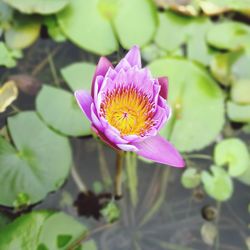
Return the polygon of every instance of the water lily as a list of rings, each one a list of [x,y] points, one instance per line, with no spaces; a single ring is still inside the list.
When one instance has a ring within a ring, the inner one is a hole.
[[[153,78],[150,72],[147,68],[142,68],[141,63],[140,49],[135,45],[118,64],[115,68],[106,57],[101,57],[98,64],[93,78],[91,94],[84,90],[79,90],[75,92],[75,96],[80,107],[90,121],[93,131],[106,143],[117,150],[128,151],[132,151],[143,157],[156,162],[177,167],[184,167],[184,162],[178,151],[166,140],[158,134],[159,131],[169,119],[171,114],[171,110],[166,101],[168,93],[168,79],[165,77]]]

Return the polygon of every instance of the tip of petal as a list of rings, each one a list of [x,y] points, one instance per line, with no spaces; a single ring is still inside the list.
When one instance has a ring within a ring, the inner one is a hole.
[[[132,67],[135,66],[139,66],[137,67],[141,68],[141,57],[140,50],[139,46],[136,45],[132,47],[128,52],[125,57],[126,59]]]

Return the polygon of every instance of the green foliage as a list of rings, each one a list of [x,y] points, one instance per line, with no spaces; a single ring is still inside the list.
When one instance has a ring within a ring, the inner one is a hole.
[[[2,186],[0,190],[0,204],[5,206],[24,205],[23,200],[29,204],[33,204],[41,200],[50,192],[56,190],[61,186],[68,174],[71,162],[71,152],[69,143],[67,139],[55,133],[46,126],[38,117],[35,112],[23,112],[15,116],[8,118],[8,126],[15,148],[8,142],[1,137],[0,138],[0,182]],[[29,134],[32,130],[32,136]]]
[[[4,66],[9,68],[17,66],[16,65],[16,59],[20,58],[22,57],[22,53],[20,51],[16,50],[12,50],[8,48],[7,47],[5,43],[1,42],[0,43],[0,66]]]
[[[237,122],[250,122],[250,105],[243,105],[237,104],[233,102],[229,101],[228,103],[227,101],[227,114],[230,120]]]
[[[76,102],[76,100],[73,94],[65,90],[49,86],[50,85],[44,85],[38,96],[36,100],[36,105],[38,113],[39,113],[44,121],[53,128],[58,131],[66,135],[74,136],[87,135],[91,134],[90,124],[88,120],[83,115]]]
[[[116,204],[116,203],[112,201],[108,203],[101,211],[102,216],[103,216],[108,223],[112,223],[116,221],[120,218],[120,210]]]
[[[185,151],[189,152],[195,150],[201,149],[209,144],[214,140],[221,130],[224,123],[224,101],[223,94],[214,81],[204,69],[189,61],[182,59],[168,58],[170,59],[162,59],[152,62],[149,66],[154,76],[168,76],[170,80],[171,91],[169,93],[168,101],[172,108],[172,117],[165,127],[162,129],[161,133],[164,137],[169,139],[180,151]]]
[[[201,182],[201,178],[200,174],[197,169],[193,168],[187,168],[183,173],[181,178],[181,182],[184,187],[190,189],[197,187],[200,183]]]

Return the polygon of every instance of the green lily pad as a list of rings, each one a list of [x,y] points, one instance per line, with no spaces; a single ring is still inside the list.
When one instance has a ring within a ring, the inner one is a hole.
[[[55,213],[47,211],[37,211],[24,215],[20,217],[13,222],[4,227],[0,232],[0,248],[6,250],[12,250],[16,249],[21,250],[57,250],[68,249],[71,245],[77,241],[80,236],[87,235],[88,231],[86,227],[75,220],[71,217],[61,212]]]
[[[228,103],[227,101],[227,114],[230,120],[236,122],[250,122],[250,105],[243,105],[237,104],[233,102],[229,101]]]
[[[238,22],[231,21],[227,21],[225,22],[216,24],[210,29],[209,30],[207,34],[207,40],[209,44],[216,48],[223,49],[233,50],[241,48],[247,46],[250,42],[250,29],[248,25]]]
[[[20,217],[13,222],[9,224],[0,231],[0,249],[9,250],[32,250],[37,249],[37,244],[41,228],[44,224],[47,218],[51,216],[51,212],[44,211],[42,212],[33,212],[29,214],[24,215]]]
[[[197,187],[200,183],[201,179],[200,173],[194,168],[187,168],[183,173],[181,178],[181,182],[184,187],[190,189]]]
[[[243,79],[235,82],[234,83],[231,89],[231,97],[232,101],[233,101],[239,104],[250,104],[250,79],[245,80]]]
[[[80,248],[75,250],[96,250],[98,249],[96,244],[94,240],[89,240],[83,243],[82,243],[81,247],[78,247]]]
[[[17,51],[19,50],[12,50],[8,48],[7,47],[4,42],[0,42],[0,66],[4,66],[10,68],[11,68],[16,66],[16,59],[21,57],[21,54]]]
[[[211,166],[211,172],[213,173],[206,172],[208,171],[203,171],[201,176],[204,187],[207,194],[213,198],[219,201],[225,201],[229,199],[232,195],[233,191],[233,183],[230,177],[225,170],[219,167],[215,166]]]
[[[12,27],[5,32],[5,41],[9,48],[16,49],[23,49],[28,47],[31,45],[36,41],[40,34],[40,27],[41,27],[40,23],[34,22],[33,22],[26,24]]]
[[[36,113],[32,112],[23,112],[15,116],[8,118],[8,127],[13,141],[16,147],[16,149],[1,137],[0,138],[0,182],[2,186],[0,190],[0,205],[12,206],[20,200],[21,196],[25,196],[28,204],[33,204],[43,199],[49,192],[57,190],[62,185],[68,174],[71,162],[71,152],[69,143],[67,139],[55,133],[46,126],[38,117]]]
[[[88,229],[82,224],[75,220],[71,217],[61,212],[60,213],[56,213],[48,218],[45,223],[41,229],[40,234],[38,245],[42,245],[47,247],[47,249],[56,250],[62,249],[66,249],[77,239],[82,235],[85,233],[88,234]]]
[[[0,2],[0,27],[4,29],[9,27],[13,17],[13,12],[14,12],[12,8],[8,5],[5,3],[1,1]]]
[[[237,177],[238,180],[243,183],[247,185],[250,185],[250,162],[249,162],[247,170],[241,175]]]
[[[101,15],[98,8],[98,4],[99,0],[84,1],[82,0],[71,0],[68,6],[62,11],[57,14],[57,18],[60,26],[63,31],[67,37],[79,46],[85,49],[98,54],[106,55],[111,53],[117,50],[118,44],[110,22]]]
[[[74,136],[91,135],[90,123],[89,122],[82,113],[78,106],[74,95],[65,90],[53,87],[48,85],[44,85],[38,96],[36,100],[36,105],[38,113],[39,113],[44,121],[53,128],[58,131],[66,135]]]
[[[244,172],[245,172],[249,165],[250,165],[250,161],[249,154],[247,148],[247,147],[244,142],[237,138],[230,138],[222,141],[217,144],[215,148],[214,155],[215,164],[219,166],[228,165],[228,171],[230,176],[236,177],[240,175]]]
[[[80,89],[91,90],[92,81],[94,74],[96,66],[96,65],[89,63],[84,62],[80,62],[78,63],[74,63],[61,69],[61,73],[64,79],[73,92]]]
[[[69,2],[69,0],[25,0],[21,1],[17,0],[2,0],[6,3],[15,8],[21,12],[28,14],[36,13],[41,14],[50,14],[55,13],[63,9]]]
[[[117,34],[117,35],[122,46],[127,49],[131,48],[132,46],[136,44],[140,46],[144,46],[152,40],[155,33],[157,23],[157,19],[155,7],[150,1],[146,0],[118,0],[118,9],[116,15],[115,14],[112,21]],[[142,10],[144,11],[137,11]]]
[[[203,68],[198,66],[192,62],[182,59],[167,58],[157,60],[151,63],[149,66],[154,76],[168,76],[170,81],[170,88],[168,101],[172,109],[172,117],[165,127],[162,129],[161,133],[164,137],[169,139],[180,151],[189,151],[198,150],[210,144],[216,137],[222,129],[224,122],[224,98],[222,92],[215,82]]]

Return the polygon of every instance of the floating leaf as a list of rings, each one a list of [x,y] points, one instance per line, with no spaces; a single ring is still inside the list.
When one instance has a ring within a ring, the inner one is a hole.
[[[8,106],[14,101],[15,101],[18,95],[18,90],[16,86],[14,81],[7,81],[2,87],[1,85],[0,92],[0,113],[5,111]]]
[[[249,165],[250,165],[250,161],[249,154],[247,148],[247,147],[244,142],[237,138],[228,138],[230,139],[225,139],[217,144],[215,148],[214,155],[215,164],[219,166],[228,165],[229,169],[228,170],[229,174],[234,177],[238,176],[245,172]]]
[[[89,90],[90,92],[93,77],[95,71],[96,65],[89,63],[84,62],[80,63],[74,63],[61,69],[61,73],[64,79],[73,92],[74,91],[81,89]]]
[[[227,114],[229,118],[231,121],[240,122],[250,122],[250,105],[243,105],[237,104],[233,102],[229,101],[228,103],[227,101]]]
[[[231,89],[231,98],[235,103],[242,104],[250,104],[250,79],[245,80],[243,79],[235,82],[234,83]]]
[[[197,169],[193,168],[187,168],[183,173],[181,178],[181,182],[184,187],[189,189],[190,187],[191,189],[197,187],[200,183],[201,178],[200,174]]]
[[[209,222],[206,222],[202,225],[201,230],[201,235],[203,240],[207,245],[212,246],[213,246],[217,236],[218,232],[216,227],[213,223]]]
[[[62,89],[52,87],[48,85],[44,85],[38,96],[36,100],[36,105],[38,113],[39,113],[44,121],[53,128],[58,131],[66,135],[74,136],[87,135],[91,134],[90,124],[88,120],[83,115],[76,102],[74,95]]]
[[[69,0],[25,0],[21,1],[17,0],[2,0],[6,3],[15,8],[21,12],[28,14],[34,13],[43,14],[50,14],[55,13],[63,9],[69,2]]]
[[[97,246],[94,240],[89,240],[85,242],[84,242],[79,249],[75,249],[78,250],[97,250]]]
[[[219,201],[225,201],[229,199],[232,195],[233,191],[233,183],[230,177],[225,170],[219,167],[215,166],[211,166],[211,171],[212,173],[205,171],[202,172],[202,182],[204,186],[206,193],[213,198]]]
[[[157,20],[156,12],[154,6],[150,1],[146,0],[119,0],[119,8],[117,12],[112,21],[118,37],[120,42],[124,48],[129,49],[136,44],[140,46],[144,46],[152,40],[155,33],[156,28]],[[144,11],[137,11],[142,10]]]
[[[88,229],[82,224],[75,220],[71,217],[61,212],[53,215],[48,218],[45,223],[43,227],[41,228],[39,240],[38,244],[46,246],[47,248],[52,250],[67,249],[79,236],[84,234],[84,233],[88,234]]]
[[[69,143],[67,139],[55,133],[46,126],[38,117],[35,112],[22,112],[15,116],[8,118],[8,127],[13,141],[16,147],[16,149],[1,137],[0,138],[0,182],[3,186],[0,190],[0,205],[13,206],[21,194],[25,195],[29,200],[31,205],[41,200],[50,192],[56,190],[61,186],[68,174],[71,162],[71,152]]]
[[[204,69],[189,61],[171,58],[173,59],[162,59],[154,61],[149,67],[155,76],[168,76],[170,80],[171,91],[170,91],[168,100],[172,108],[173,113],[172,117],[165,127],[162,129],[161,134],[168,139],[181,151],[189,151],[201,149],[211,143],[219,133],[224,123],[224,108],[223,95],[216,83],[207,73]],[[208,127],[207,124],[211,124]]]
[[[10,6],[5,3],[1,1],[0,2],[0,27],[5,29],[9,27],[13,17],[13,10]]]
[[[92,52],[105,55],[109,54],[117,50],[118,46],[115,35],[114,34],[110,22],[101,15],[98,8],[98,0],[85,1],[81,0],[71,0],[68,6],[62,11],[57,14],[57,18],[60,26],[63,31],[67,37],[79,46]]]
[[[5,44],[2,42],[0,42],[0,66],[5,66],[9,68],[16,66],[16,58],[20,58],[21,54],[16,51],[12,51],[11,49],[7,48]]]
[[[216,24],[211,28],[210,29],[207,34],[207,40],[209,44],[217,48],[222,49],[234,50],[237,49],[247,46],[250,42],[250,29],[248,25],[238,22],[232,21],[228,21],[221,23]]]
[[[32,250],[37,249],[37,243],[41,228],[44,224],[46,220],[51,214],[50,212],[45,211],[41,212],[33,212],[29,214],[24,215],[20,217],[13,222],[9,224],[0,231],[0,249],[9,250]]]
[[[12,27],[5,32],[5,41],[9,48],[16,49],[23,49],[28,47],[31,45],[36,41],[40,34],[40,24],[35,22],[34,22],[23,25],[17,26]]]

